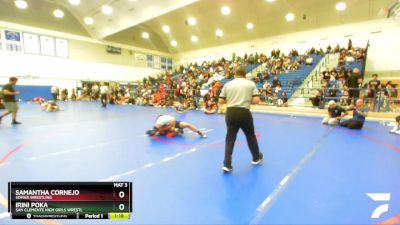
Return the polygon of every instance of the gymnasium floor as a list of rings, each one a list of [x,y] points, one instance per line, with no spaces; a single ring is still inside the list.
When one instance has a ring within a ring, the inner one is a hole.
[[[178,113],[171,109],[128,106],[111,106],[103,110],[99,103],[77,102],[73,103],[60,103],[66,111],[55,113],[44,113],[38,105],[22,103],[19,119],[25,124],[12,128],[8,117],[0,127],[0,224],[47,224],[43,221],[10,220],[4,216],[7,209],[2,196],[7,196],[7,181],[133,181],[134,211],[130,221],[115,221],[57,220],[58,224],[376,224],[391,218],[393,224],[399,223],[396,216],[400,214],[400,137],[388,133],[388,128],[376,122],[367,122],[362,131],[351,131],[338,127],[322,126],[319,118],[253,113],[261,150],[266,157],[262,166],[255,167],[250,164],[251,158],[243,135],[240,132],[234,154],[234,171],[230,174],[223,174],[221,168],[224,151],[225,128],[223,115],[206,116],[200,111]],[[202,139],[186,130],[184,137],[152,139],[144,136],[144,131],[152,127],[155,117],[160,114],[171,114],[182,120],[193,123],[208,133],[209,139]],[[365,193],[390,193],[390,201],[379,202],[371,199]],[[378,218],[371,218],[372,212],[381,204],[389,204],[389,211],[384,213]]]

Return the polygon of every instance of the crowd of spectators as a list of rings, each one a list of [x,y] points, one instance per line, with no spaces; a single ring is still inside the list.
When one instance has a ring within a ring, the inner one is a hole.
[[[133,104],[145,106],[166,107],[175,107],[179,110],[204,109],[206,113],[220,113],[224,112],[224,106],[218,105],[218,97],[222,88],[223,82],[234,78],[234,69],[239,66],[254,65],[254,68],[259,65],[263,65],[264,71],[259,73],[254,77],[249,74],[247,78],[252,80],[257,83],[260,82],[265,84],[260,89],[265,101],[274,105],[281,106],[288,106],[288,98],[282,89],[282,84],[278,77],[285,72],[297,70],[303,65],[313,64],[311,54],[326,54],[321,50],[317,50],[312,48],[303,55],[299,55],[298,51],[294,49],[287,55],[286,55],[278,49],[274,49],[269,56],[263,53],[247,54],[243,56],[233,56],[232,60],[223,59],[200,63],[191,63],[187,65],[181,65],[173,74],[168,71],[164,74],[148,77],[137,83],[124,86],[120,85],[115,87],[110,87],[108,100],[110,104]],[[82,88],[72,91],[70,100],[98,100],[100,96],[100,91],[99,84],[93,83],[89,84],[84,84]],[[68,100],[68,90],[52,87],[52,93],[54,100]],[[274,75],[275,77],[271,85],[267,80]]]
[[[288,100],[287,94],[283,92],[281,83],[278,76],[285,71],[290,71],[298,70],[301,65],[313,64],[311,54],[325,54],[322,50],[311,49],[301,56],[294,48],[287,56],[278,49],[274,49],[268,57],[266,54],[246,54],[242,57],[238,57],[234,56],[230,61],[223,58],[217,61],[203,62],[202,64],[192,63],[186,66],[181,65],[177,72],[178,76],[174,76],[170,74],[162,75],[155,77],[150,77],[137,84],[135,96],[136,104],[142,105],[165,106],[174,106],[181,110],[205,108],[206,113],[212,113],[223,112],[222,107],[218,105],[218,97],[222,88],[223,80],[229,80],[233,78],[234,74],[234,68],[239,66],[254,65],[262,65],[265,70],[253,77],[249,72],[247,78],[252,80],[256,83],[265,83],[261,89],[261,93],[265,101],[274,105],[281,106],[288,106]],[[271,85],[267,82],[271,76],[275,76]]]
[[[345,48],[336,47],[333,53],[339,53],[338,64],[336,68],[329,69],[325,68],[321,68],[320,73],[320,77],[322,89],[315,91],[314,96],[310,99],[314,107],[324,107],[323,103],[332,100],[343,106],[347,105],[354,104],[356,99],[363,98],[370,108],[376,110],[378,107],[384,111],[390,111],[391,106],[396,102],[390,99],[397,99],[398,94],[396,85],[389,81],[385,84],[378,80],[378,75],[373,73],[371,80],[367,82],[364,82],[364,76],[361,72],[360,68],[353,67],[354,63],[361,63],[365,58],[365,49],[353,47],[350,39],[347,49]],[[330,48],[328,47],[327,52],[330,53]]]
[[[234,68],[239,66],[254,65],[253,69],[261,64],[264,70],[259,72],[254,76],[249,73],[247,78],[263,85],[260,87],[261,99],[268,104],[283,107],[288,106],[288,95],[283,89],[283,85],[291,85],[280,81],[279,77],[287,75],[288,71],[295,71],[305,66],[314,64],[312,54],[324,55],[336,52],[339,56],[337,68],[321,68],[320,73],[322,88],[316,91],[314,95],[310,100],[314,106],[318,107],[327,100],[333,100],[342,105],[349,104],[361,96],[359,88],[365,87],[366,96],[382,96],[382,99],[387,99],[393,96],[397,96],[396,87],[389,82],[383,86],[375,77],[363,87],[363,76],[358,68],[353,69],[351,65],[355,62],[359,62],[365,58],[365,49],[353,47],[350,40],[347,48],[342,48],[338,45],[333,48],[329,45],[326,50],[311,48],[301,56],[295,48],[286,55],[278,49],[272,50],[269,56],[263,53],[247,54],[240,56],[233,55],[231,61],[224,58],[219,60],[181,65],[172,74],[169,70],[164,74],[148,77],[134,84],[110,86],[108,98],[110,104],[133,104],[145,106],[164,107],[174,107],[179,111],[198,109],[204,109],[205,113],[211,114],[224,112],[224,106],[218,105],[218,97],[224,83],[234,77]],[[72,90],[70,100],[98,100],[100,96],[99,84],[84,84],[82,88]],[[63,100],[68,100],[68,90],[53,87],[52,92],[54,99]],[[381,104],[387,104],[383,100]],[[272,76],[272,81],[268,82]]]

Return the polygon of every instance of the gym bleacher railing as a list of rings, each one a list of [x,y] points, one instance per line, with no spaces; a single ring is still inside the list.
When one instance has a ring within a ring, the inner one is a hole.
[[[343,106],[347,106],[353,101],[344,93],[350,90],[359,91],[359,98],[363,99],[366,105],[372,112],[391,113],[400,113],[400,100],[399,96],[400,90],[399,88],[382,89],[376,90],[372,96],[368,94],[368,88],[348,88],[346,91],[342,88],[328,88],[324,90],[320,88],[300,88],[301,94],[299,97],[294,97],[290,98],[288,106],[296,107],[313,108],[326,109],[329,101],[334,100],[338,105]],[[274,106],[279,106],[277,99],[281,99],[281,95],[278,96],[278,98],[273,98],[272,95],[266,95],[262,93],[266,89],[261,89],[261,97],[263,104]],[[314,102],[319,104],[313,104],[311,98],[315,98],[315,92],[320,91],[321,95],[317,96],[318,100]],[[329,92],[332,90],[336,90],[337,95],[334,97],[329,96]],[[306,98],[305,95],[311,96]]]

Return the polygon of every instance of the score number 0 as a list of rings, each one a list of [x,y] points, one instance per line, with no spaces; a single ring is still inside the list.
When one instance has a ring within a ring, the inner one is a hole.
[[[125,196],[125,192],[124,191],[120,191],[118,195],[120,199],[123,199]],[[125,205],[123,204],[119,204],[119,210],[122,211],[125,209]]]

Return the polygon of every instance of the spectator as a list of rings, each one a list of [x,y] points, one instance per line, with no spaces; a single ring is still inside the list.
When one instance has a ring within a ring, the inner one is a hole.
[[[329,71],[326,70],[322,72],[321,79],[321,84],[323,87],[327,87],[330,79],[330,75]]]
[[[389,132],[395,134],[400,134],[400,116],[397,116],[395,119],[395,123],[393,125],[393,129]]]
[[[338,76],[337,74],[339,81],[343,84],[344,84],[347,77],[347,73],[344,67],[342,65],[339,69],[338,74],[337,72]]]
[[[394,84],[392,84],[392,81],[388,81],[386,84],[386,90],[387,90],[390,97],[393,98],[397,98],[398,92],[397,94],[397,90]]]
[[[352,57],[351,53],[347,53],[347,56],[345,58],[346,65],[347,63],[348,65],[353,63],[355,60],[353,56]]]
[[[372,77],[373,78],[369,81],[368,86],[369,87],[367,91],[367,94],[368,98],[373,99],[375,98],[376,90],[377,92],[378,88],[381,84],[381,83],[378,79],[377,80],[378,76],[377,74],[373,74]]]
[[[280,107],[288,107],[288,98],[286,92],[282,92],[282,96],[277,100],[277,106]]]
[[[278,99],[278,95],[275,91],[268,99],[269,104],[276,105],[277,105],[277,102],[279,98]]]
[[[340,103],[343,107],[343,105],[347,105],[348,98],[349,94],[349,91],[347,85],[344,85],[343,90],[343,94],[340,99]]]
[[[336,96],[337,98],[337,88],[335,84],[329,89],[328,94],[329,98],[336,102],[337,101]]]
[[[386,88],[382,83],[378,88],[377,91],[376,98],[375,102],[378,107],[379,107],[379,111],[382,110],[386,111],[384,112],[389,112],[390,110],[390,97],[388,92]]]
[[[5,109],[3,101],[3,100],[0,96],[0,109]]]
[[[335,125],[339,124],[341,119],[345,117],[347,115],[347,111],[339,106],[337,106],[336,102],[332,100],[328,103],[328,113],[327,117],[324,118],[322,122],[324,124]]]
[[[347,81],[347,85],[349,89],[349,95],[348,104],[354,104],[355,100],[359,98],[360,93],[359,86],[360,70],[357,68],[356,67],[353,71],[353,73],[348,77]]]
[[[338,80],[338,74],[336,70],[337,69],[332,69],[330,73],[330,79],[331,81],[335,81]]]
[[[209,100],[206,104],[204,111],[205,114],[213,114],[217,113],[217,106],[216,102],[215,102],[211,100]]]
[[[278,84],[275,88],[274,92],[279,93],[282,89],[282,88],[281,84]]]
[[[52,86],[51,89],[51,93],[54,101],[57,101],[58,100],[59,92],[59,88],[56,86]]]
[[[76,101],[78,97],[77,96],[76,89],[74,88],[73,87],[71,95],[71,99],[72,101]]]
[[[275,76],[272,83],[272,88],[276,88],[278,85],[281,85],[281,81],[279,80],[277,76]]]
[[[348,44],[348,46],[347,50],[351,50],[353,48],[352,39],[349,39]]]
[[[63,101],[67,101],[68,99],[68,92],[67,88],[65,88],[61,90],[61,100]]]
[[[312,103],[313,107],[319,107],[317,108],[321,107],[322,100],[322,98],[323,100],[322,95],[320,90],[316,90],[314,94],[314,97],[312,97],[309,99]]]
[[[313,63],[313,59],[310,55],[306,60],[306,63],[304,64],[308,65],[312,65]]]
[[[7,112],[6,112],[0,116],[0,125],[2,120],[2,119],[10,114],[12,114],[12,125],[15,125],[22,124],[16,120],[17,116],[17,113],[19,108],[16,102],[16,96],[20,94],[20,92],[15,90],[14,88],[18,81],[18,78],[14,77],[11,77],[8,84],[4,85],[2,88],[2,97],[4,106],[7,110]]]

